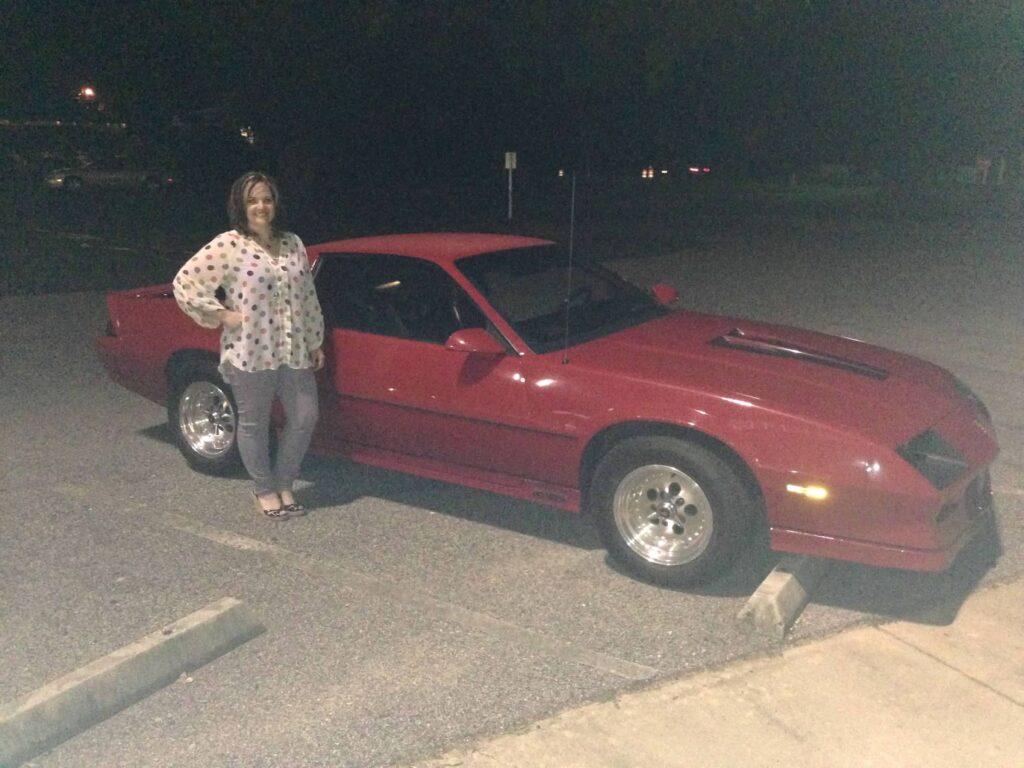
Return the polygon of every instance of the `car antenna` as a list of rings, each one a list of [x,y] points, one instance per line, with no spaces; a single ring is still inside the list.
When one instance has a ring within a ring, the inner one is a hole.
[[[569,329],[570,305],[571,299],[574,241],[575,200],[576,196],[576,174],[573,170],[572,175],[570,210],[570,222],[568,248],[568,263],[566,283],[565,311],[563,345],[563,353],[562,364],[568,364]]]

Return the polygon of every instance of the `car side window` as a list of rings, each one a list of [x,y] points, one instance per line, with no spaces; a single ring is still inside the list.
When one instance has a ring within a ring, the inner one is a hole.
[[[486,319],[462,288],[439,266],[415,258],[387,255],[345,254],[323,254],[317,278],[317,290],[327,326],[413,340],[443,344],[452,333],[462,328],[485,327]]]

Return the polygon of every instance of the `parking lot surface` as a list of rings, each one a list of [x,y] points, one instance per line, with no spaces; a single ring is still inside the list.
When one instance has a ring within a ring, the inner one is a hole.
[[[31,765],[388,766],[422,759],[578,706],[780,649],[776,640],[749,632],[734,617],[773,563],[773,555],[756,547],[732,575],[700,591],[674,591],[639,583],[612,566],[585,519],[492,495],[331,460],[308,459],[299,493],[313,510],[309,517],[273,527],[250,511],[245,480],[208,478],[190,471],[170,442],[163,410],[109,382],[90,349],[106,320],[101,292],[0,298],[0,386],[4,553],[0,565],[0,701],[9,701],[224,596],[242,600],[268,628],[262,635],[34,760]],[[617,260],[615,267],[637,283],[673,282],[685,307],[789,323],[863,339],[930,358],[966,379],[992,409],[1003,450],[993,476],[1005,554],[994,569],[967,556],[949,574],[923,575],[836,564],[786,641],[795,646],[851,626],[896,619],[935,624],[948,623],[977,584],[1009,581],[1024,575],[1024,400],[1020,385],[1020,308],[1024,293],[1020,227],[1004,223],[969,225],[807,221],[708,235],[683,251]]]

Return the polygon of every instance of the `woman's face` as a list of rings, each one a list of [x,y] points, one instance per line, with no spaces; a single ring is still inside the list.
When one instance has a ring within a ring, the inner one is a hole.
[[[245,204],[248,225],[251,230],[261,232],[268,230],[275,216],[275,203],[269,186],[264,182],[258,182],[248,187]]]

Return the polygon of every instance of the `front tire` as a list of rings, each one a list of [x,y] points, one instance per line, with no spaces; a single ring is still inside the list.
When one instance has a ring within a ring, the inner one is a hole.
[[[646,581],[669,586],[691,586],[712,580],[732,564],[745,542],[758,504],[755,495],[725,460],[699,445],[676,438],[656,436],[627,439],[612,448],[598,463],[591,490],[590,505],[599,533],[612,558]]]
[[[189,363],[173,373],[170,382],[168,402],[168,422],[178,447],[190,466],[199,471],[215,475],[235,474],[241,466],[237,443],[237,407],[230,389],[213,362],[197,361]]]

